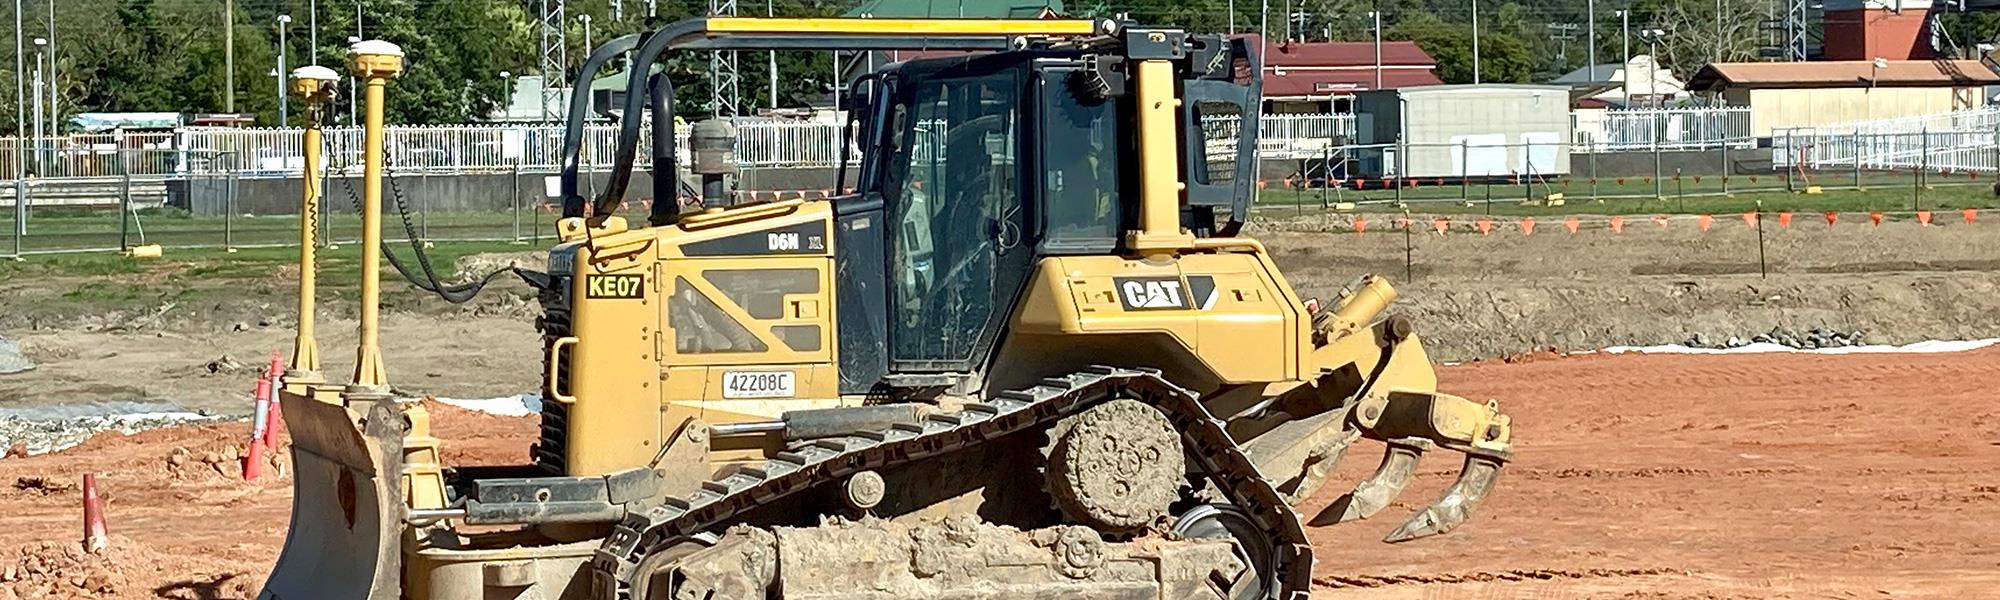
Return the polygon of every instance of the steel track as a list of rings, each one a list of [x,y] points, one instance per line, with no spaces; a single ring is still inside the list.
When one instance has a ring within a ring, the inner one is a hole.
[[[1049,378],[1028,389],[1002,392],[986,402],[968,404],[960,412],[929,415],[920,421],[898,424],[882,431],[818,440],[778,455],[758,467],[742,469],[726,477],[704,482],[697,491],[682,497],[669,497],[658,507],[628,514],[607,538],[590,561],[594,596],[608,600],[631,600],[642,559],[653,550],[667,548],[792,493],[840,481],[857,472],[897,466],[965,449],[1006,435],[1049,424],[1101,402],[1124,396],[1144,401],[1163,410],[1178,427],[1195,460],[1227,500],[1250,516],[1276,544],[1271,572],[1263,574],[1274,599],[1305,600],[1311,589],[1312,550],[1300,519],[1273,484],[1261,476],[1251,461],[1192,392],[1166,381],[1155,371],[1099,366],[1058,378]]]

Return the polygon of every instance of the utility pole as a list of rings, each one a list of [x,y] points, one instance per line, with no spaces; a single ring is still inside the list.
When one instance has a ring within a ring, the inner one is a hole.
[[[775,111],[778,107],[778,90],[779,84],[777,64],[775,60],[775,51],[770,51],[767,56],[768,64],[768,73],[769,105]],[[767,17],[774,16],[774,0],[767,0]]]
[[[277,86],[279,106],[279,116],[278,127],[283,128],[288,126],[288,97],[289,99],[287,60],[287,35],[288,25],[291,21],[291,16],[282,14],[277,17],[279,42],[277,56],[277,66],[273,74],[277,80]]]
[[[224,0],[223,26],[225,31],[225,113],[236,113],[235,95],[234,48],[234,32],[233,21],[235,0]]]
[[[318,32],[317,21],[317,0],[309,0],[309,50],[305,61],[309,67],[317,64],[317,55],[318,47],[317,36]]]
[[[1381,15],[1379,11],[1369,11],[1369,16],[1373,21],[1374,69],[1375,73],[1374,90],[1380,90],[1384,88],[1382,43],[1383,33],[1381,23]]]
[[[1722,0],[1716,0],[1715,7],[1716,36],[1714,52],[1711,63],[1723,61],[1724,43],[1724,29],[1723,25],[1724,19],[1720,17],[1723,15],[1723,4]]]
[[[1258,57],[1264,64],[1268,65],[1270,60],[1268,32],[1269,0],[1260,0],[1260,11],[1259,36],[1260,47],[1258,53]]]
[[[1621,33],[1622,31],[1621,44],[1622,64],[1629,64],[1631,58],[1629,45],[1631,36],[1629,24],[1629,20],[1630,14],[1629,10],[1618,10],[1617,15],[1621,21]]]
[[[1595,79],[1595,68],[1598,64],[1597,51],[1597,41],[1595,19],[1595,0],[1587,0],[1587,52],[1591,79]]]
[[[26,72],[22,14],[22,0],[15,0],[14,21],[15,60],[16,104],[16,128],[14,137],[16,146],[14,175],[17,183],[25,176],[25,161],[21,159],[26,155],[27,149],[25,143],[27,129],[26,78],[23,76]],[[20,204],[17,197],[16,206]],[[17,184],[16,191],[20,189]]]
[[[1482,83],[1481,68],[1478,0],[1471,0],[1472,26],[1472,55],[1474,84]]]
[[[1574,23],[1550,23],[1545,26],[1552,40],[1557,42],[1557,58],[1563,69],[1570,68],[1567,59],[1567,44],[1575,40],[1575,31],[1579,26]]]
[[[40,160],[43,149],[39,146],[44,135],[44,77],[45,71],[44,66],[45,50],[47,42],[45,38],[38,37],[34,39],[37,51],[32,83],[33,97],[33,137],[38,145],[32,152],[36,162],[38,174],[47,174],[41,171]]]
[[[59,95],[56,42],[56,35],[57,27],[56,23],[55,0],[49,0],[48,5],[49,10],[47,27],[48,49],[48,75],[47,80],[49,101],[48,110],[49,134],[54,136],[59,128]]]

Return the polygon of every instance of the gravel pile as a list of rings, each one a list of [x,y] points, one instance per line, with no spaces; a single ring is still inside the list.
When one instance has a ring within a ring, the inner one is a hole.
[[[1764,333],[1745,338],[1733,335],[1726,338],[1716,339],[1697,332],[1681,344],[1695,348],[1732,348],[1745,346],[1755,343],[1768,343],[1803,349],[1831,348],[1866,345],[1868,341],[1865,331],[1844,332],[1832,331],[1817,327],[1802,331],[1778,327]]]
[[[151,410],[107,414],[57,415],[0,412],[0,449],[11,455],[21,454],[34,455],[57,451],[77,445],[95,434],[106,431],[118,431],[126,434],[195,422],[218,420],[222,417],[190,412],[157,410],[157,405],[147,405]]]

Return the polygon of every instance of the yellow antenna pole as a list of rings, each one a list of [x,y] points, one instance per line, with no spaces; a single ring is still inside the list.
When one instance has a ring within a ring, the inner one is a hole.
[[[387,81],[402,73],[404,53],[398,46],[380,39],[355,43],[349,53],[350,73],[364,81],[366,112],[364,139],[363,229],[361,244],[361,284],[359,338],[354,375],[349,387],[350,394],[387,395],[388,386],[378,339],[379,314],[382,183],[384,164],[384,98]]]
[[[292,71],[291,90],[305,101],[307,108],[304,136],[304,170],[302,182],[303,194],[300,212],[300,270],[297,325],[294,348],[290,368],[284,375],[285,387],[296,394],[303,394],[307,387],[324,383],[315,331],[316,291],[316,224],[320,214],[322,153],[322,117],[341,76],[331,69],[314,65]]]

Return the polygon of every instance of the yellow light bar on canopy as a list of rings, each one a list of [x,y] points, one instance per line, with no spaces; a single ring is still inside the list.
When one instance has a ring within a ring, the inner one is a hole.
[[[993,20],[971,19],[878,19],[856,18],[773,18],[715,17],[707,20],[707,32],[715,33],[853,35],[944,36],[1086,36],[1096,33],[1095,23],[1091,20],[1073,19],[1003,19]]]

